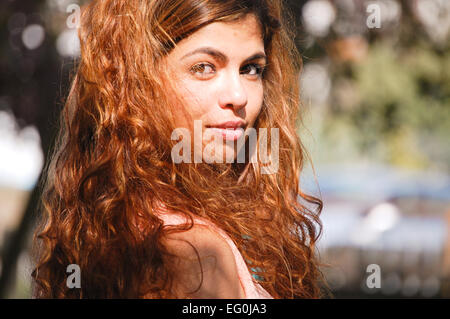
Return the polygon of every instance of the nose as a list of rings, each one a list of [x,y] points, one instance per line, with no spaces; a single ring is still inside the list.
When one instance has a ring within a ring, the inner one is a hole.
[[[236,74],[232,74],[224,78],[223,88],[220,93],[219,100],[219,104],[221,108],[232,108],[236,110],[243,108],[247,104],[248,100],[246,89],[243,84],[239,72]]]

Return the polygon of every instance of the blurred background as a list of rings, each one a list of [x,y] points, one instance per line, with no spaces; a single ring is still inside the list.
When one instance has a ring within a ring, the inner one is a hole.
[[[301,187],[321,197],[324,202],[322,215],[323,231],[318,247],[325,277],[335,298],[450,298],[450,288],[450,1],[446,0],[291,0],[287,2],[295,19],[296,42],[303,57],[304,66],[300,75],[303,106],[302,123],[299,132],[314,165],[307,164],[301,178]],[[39,196],[38,180],[55,135],[58,114],[64,103],[79,52],[76,24],[77,5],[88,1],[64,0],[1,0],[0,5],[0,298],[31,298],[31,272],[30,245],[37,215],[36,207]]]

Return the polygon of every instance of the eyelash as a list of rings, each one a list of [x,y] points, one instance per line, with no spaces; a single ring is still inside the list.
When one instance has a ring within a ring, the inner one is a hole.
[[[264,71],[266,66],[256,63],[249,63],[251,64],[247,64],[244,68],[250,67],[254,67],[256,70],[256,74],[248,74],[252,76],[256,76],[259,78],[261,77]],[[206,63],[202,62],[204,63],[199,63],[191,67],[190,72],[191,70],[191,73],[195,74],[198,72],[195,70],[202,66],[208,66],[212,68],[213,69],[215,69],[213,64],[207,63]],[[201,75],[201,77],[206,77],[205,76],[200,73]]]

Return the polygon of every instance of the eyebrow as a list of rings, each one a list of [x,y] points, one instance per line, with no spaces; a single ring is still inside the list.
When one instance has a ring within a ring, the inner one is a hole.
[[[211,56],[220,61],[221,63],[226,64],[229,60],[227,56],[223,53],[211,47],[200,47],[188,53],[181,58],[181,60],[193,55],[200,53],[203,53]],[[266,64],[267,62],[267,56],[262,52],[258,52],[256,53],[245,60],[244,63],[255,60],[260,59],[264,59]]]

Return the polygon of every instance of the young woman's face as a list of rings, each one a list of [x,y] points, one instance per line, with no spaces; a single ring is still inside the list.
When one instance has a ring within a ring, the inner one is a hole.
[[[243,145],[236,142],[245,136],[244,132],[253,126],[260,112],[263,102],[263,89],[262,72],[266,63],[264,45],[259,25],[254,15],[247,15],[244,19],[234,22],[214,22],[200,29],[181,41],[177,45],[165,59],[178,96],[183,104],[175,107],[182,108],[192,116],[190,120],[181,111],[174,114],[177,128],[187,128],[192,130],[195,120],[197,131],[201,122],[202,136],[201,144],[193,138],[195,132],[191,132],[191,136],[194,140],[194,147],[199,147],[203,150],[206,145],[221,143],[223,156],[232,154],[232,159],[236,157],[238,150],[234,144]]]

